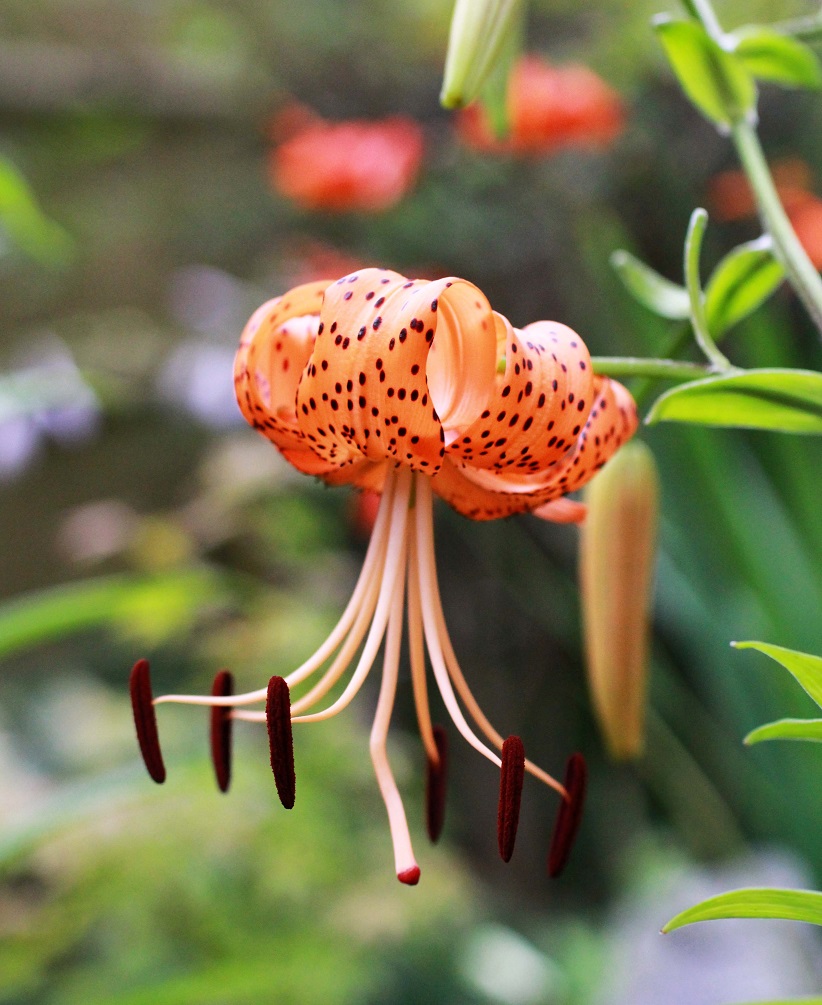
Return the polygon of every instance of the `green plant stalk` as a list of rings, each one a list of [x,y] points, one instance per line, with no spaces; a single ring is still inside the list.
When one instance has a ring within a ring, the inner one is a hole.
[[[685,279],[691,305],[691,318],[694,335],[700,348],[715,370],[722,371],[732,369],[731,363],[719,349],[710,333],[705,307],[704,296],[700,283],[699,264],[702,242],[708,219],[708,213],[703,209],[697,209],[692,213],[685,242]]]
[[[822,334],[822,279],[796,236],[779,198],[756,131],[749,123],[740,122],[733,125],[731,135],[744,170],[754,192],[763,226],[771,236],[775,254],[786,269],[787,277],[819,330]]]
[[[691,381],[709,376],[716,372],[714,368],[695,363],[666,359],[598,356],[591,358],[595,373],[611,377],[640,377],[679,381]]]
[[[785,267],[787,277],[818,329],[822,335],[822,279],[796,236],[780,200],[755,128],[748,122],[739,120],[732,125],[731,136],[744,171],[754,193],[763,227],[771,235],[775,255]],[[727,39],[717,19],[709,0],[691,0],[691,6],[706,31],[717,44],[724,46]],[[822,12],[813,19],[822,25]]]
[[[690,5],[694,11],[708,34],[721,46],[724,40],[724,33],[709,0],[691,0]]]

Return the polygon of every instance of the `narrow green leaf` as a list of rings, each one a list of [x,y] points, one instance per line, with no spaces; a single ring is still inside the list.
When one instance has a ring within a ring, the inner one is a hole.
[[[695,922],[733,918],[770,918],[801,921],[822,926],[822,893],[813,891],[766,888],[749,888],[724,893],[708,899],[678,914],[663,927],[662,932],[666,933]]]
[[[26,179],[9,161],[0,157],[0,228],[5,230],[11,242],[31,257],[46,264],[55,265],[65,264],[74,252],[74,243],[66,231],[43,213]]]
[[[809,434],[822,434],[822,374],[811,371],[773,368],[733,372],[678,386],[662,395],[654,404],[646,420],[650,424],[660,421],[676,421],[702,425],[736,427]]]
[[[665,278],[649,266],[625,250],[620,249],[613,252],[610,258],[610,263],[627,290],[637,301],[659,316],[674,320],[683,320],[689,317],[690,311],[689,297],[685,288]]]
[[[822,708],[822,658],[817,656],[758,641],[732,642],[733,647],[739,649],[754,649],[765,654],[788,670],[811,698]]]
[[[694,21],[677,20],[662,16],[655,19],[654,26],[671,65],[685,93],[699,110],[710,120],[719,126],[729,127],[736,121],[754,119],[757,94],[753,79],[740,58],[726,51],[710,38],[701,25]]]
[[[822,719],[783,719],[760,726],[753,730],[745,737],[743,742],[747,745],[751,745],[764,741],[775,739],[800,740],[818,742],[822,742]]]
[[[218,580],[207,570],[183,570],[150,577],[112,576],[63,585],[16,598],[0,606],[0,658],[78,631],[115,624],[137,630],[146,636],[156,637],[189,624],[200,606],[216,599],[220,591]]]
[[[704,208],[696,208],[691,214],[684,244],[684,270],[686,287],[689,295],[691,325],[696,342],[716,371],[727,372],[732,369],[730,362],[719,349],[713,339],[709,328],[705,304],[705,295],[702,289],[700,273],[700,260],[702,243],[708,222],[708,214]]]
[[[784,278],[784,267],[773,257],[768,236],[736,247],[720,261],[707,285],[705,305],[709,328],[716,339],[762,304],[780,284]]]
[[[784,86],[817,89],[822,87],[822,66],[812,49],[798,40],[763,27],[749,27],[735,32],[732,38],[737,40],[734,51],[753,76],[778,83]]]

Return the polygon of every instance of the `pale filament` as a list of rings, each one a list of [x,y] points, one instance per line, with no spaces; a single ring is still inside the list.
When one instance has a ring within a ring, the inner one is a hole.
[[[408,577],[408,611],[409,655],[414,701],[419,729],[427,757],[435,765],[439,765],[440,755],[434,738],[429,706],[425,666],[424,635],[420,600],[416,537],[414,530],[416,515],[413,507],[410,514],[411,528],[409,534]]]
[[[437,632],[448,672],[460,698],[477,726],[484,735],[498,750],[502,750],[504,739],[490,722],[484,713],[469,687],[458,661],[449,636],[442,606],[434,557],[433,529],[430,536],[431,600],[435,612]],[[526,758],[525,767],[530,774],[557,792],[567,801],[568,795],[563,785],[540,767]]]
[[[339,621],[328,637],[310,657],[286,678],[290,687],[312,675],[330,656],[338,647],[355,622],[359,623],[363,608],[376,593],[383,565],[390,523],[391,506],[396,480],[394,473],[390,470],[386,475],[380,506],[362,568],[353,593]],[[250,704],[267,699],[267,687],[253,691],[225,697],[173,694],[160,696],[154,699],[154,704],[171,702],[184,704],[234,706],[240,704]],[[234,717],[244,718],[239,711]]]
[[[303,722],[320,721],[331,717],[344,709],[358,692],[371,669],[384,635],[395,593],[402,590],[407,553],[406,536],[409,503],[412,480],[410,470],[404,469],[398,474],[396,494],[392,506],[389,539],[380,593],[375,614],[357,667],[344,691],[334,703],[323,711],[292,717],[293,722]]]
[[[373,767],[387,812],[394,851],[396,872],[400,877],[417,868],[402,799],[388,761],[386,746],[388,731],[396,693],[403,625],[404,575],[400,573],[393,594],[384,651],[383,670],[378,701],[370,737],[370,751]]]
[[[416,525],[419,592],[421,599],[424,633],[433,671],[442,699],[457,729],[471,746],[497,766],[501,766],[501,759],[476,736],[466,721],[454,694],[441,649],[433,596],[435,574],[433,566],[433,519],[432,496],[429,478],[419,475],[415,481],[416,493]]]
[[[331,717],[344,709],[356,695],[370,671],[385,633],[394,594],[403,579],[406,562],[406,535],[409,501],[412,481],[410,471],[399,472],[395,496],[386,502],[385,509],[390,511],[388,542],[384,563],[374,583],[379,595],[364,647],[356,668],[344,691],[336,701],[322,711],[306,714],[298,713],[317,702],[336,682],[348,666],[350,659],[343,661],[343,653],[349,648],[348,644],[321,681],[307,695],[292,704],[292,722],[307,722],[320,721]],[[232,713],[234,718],[246,721],[266,721],[266,712],[237,712]],[[360,637],[352,640],[351,652],[356,649],[362,637],[360,632]],[[361,619],[367,626],[369,618]]]
[[[371,759],[388,814],[398,874],[416,869],[405,813],[386,753],[387,733],[396,693],[407,582],[409,652],[415,708],[426,756],[435,765],[441,761],[431,722],[426,677],[426,649],[441,698],[458,731],[470,745],[499,768],[502,759],[473,731],[461,709],[460,700],[481,733],[500,751],[504,740],[486,717],[469,688],[456,657],[445,622],[435,565],[432,490],[429,477],[402,468],[386,473],[383,493],[369,546],[353,595],[331,634],[310,658],[285,678],[289,688],[309,678],[336,653],[334,659],[313,687],[291,705],[292,722],[311,722],[329,719],[346,708],[362,687],[384,642],[383,674],[370,743]],[[238,695],[220,696],[167,695],[156,698],[154,703],[175,702],[213,706],[233,706],[266,700],[267,688]],[[353,673],[339,697],[324,709],[308,713],[338,683],[362,645],[362,650]],[[526,770],[567,799],[565,787],[528,759]],[[232,708],[232,719],[265,723],[266,712]]]

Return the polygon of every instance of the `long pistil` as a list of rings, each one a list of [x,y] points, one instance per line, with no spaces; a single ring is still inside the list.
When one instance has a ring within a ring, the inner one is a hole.
[[[400,881],[408,885],[416,885],[419,879],[420,871],[414,857],[407,821],[401,797],[388,761],[386,748],[388,731],[396,693],[403,623],[404,576],[400,576],[393,596],[385,645],[382,678],[377,707],[370,737],[370,753],[379,787],[387,810],[394,851],[396,872]]]

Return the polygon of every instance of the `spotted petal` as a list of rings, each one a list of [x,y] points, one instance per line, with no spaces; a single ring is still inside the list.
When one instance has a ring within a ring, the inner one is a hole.
[[[327,289],[315,345],[296,393],[300,427],[318,455],[340,469],[364,458],[373,461],[393,460],[430,475],[439,470],[446,444],[468,426],[492,397],[495,378],[496,337],[491,308],[483,294],[464,280],[411,281],[387,270],[365,269],[344,278]]]
[[[520,512],[539,510],[539,516],[550,520],[555,514],[563,523],[570,517],[567,508],[553,510],[546,505],[583,486],[633,433],[638,423],[635,405],[628,391],[618,382],[599,376],[593,380],[592,407],[585,426],[580,430],[573,447],[560,464],[550,469],[547,474],[537,471],[532,474],[506,474],[477,468],[467,464],[456,465],[448,458],[432,483],[434,490],[461,514],[477,520],[490,520]]]
[[[321,281],[296,287],[285,295],[263,304],[252,316],[242,334],[234,368],[235,389],[240,409],[249,423],[277,446],[291,463],[305,473],[321,475],[331,470],[330,466],[313,452],[297,422],[295,403],[298,382],[312,350],[319,318],[319,312],[327,282]]]
[[[492,402],[449,450],[452,459],[477,469],[517,476],[549,475],[572,450],[591,410],[593,378],[589,353],[579,336],[565,325],[547,321],[531,324],[521,331],[512,327],[505,318],[496,315],[497,326],[505,332],[505,371],[497,377],[496,392]]]

